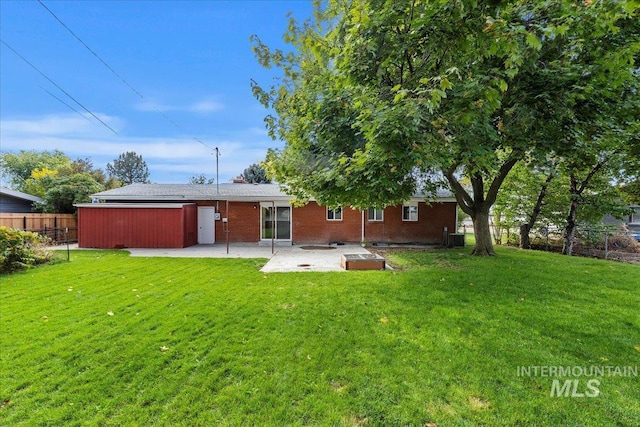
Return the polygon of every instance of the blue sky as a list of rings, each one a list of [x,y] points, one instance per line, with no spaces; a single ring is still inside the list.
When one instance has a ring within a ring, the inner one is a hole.
[[[72,158],[90,158],[96,167],[103,168],[121,153],[132,150],[143,156],[149,168],[151,181],[161,183],[186,183],[191,176],[202,174],[215,178],[215,157],[211,150],[195,140],[220,149],[220,182],[225,182],[239,174],[249,165],[264,158],[267,148],[280,147],[283,143],[269,139],[262,120],[267,112],[250,93],[250,78],[264,85],[270,84],[273,73],[260,67],[251,51],[250,36],[255,33],[269,46],[285,48],[282,38],[287,26],[287,11],[301,21],[311,14],[311,1],[60,1],[42,0],[46,6],[133,88],[141,94],[142,98],[109,70],[36,0],[1,0],[0,5],[0,36],[5,42],[115,131],[109,130],[4,45],[0,44],[0,151],[7,152],[59,149]]]

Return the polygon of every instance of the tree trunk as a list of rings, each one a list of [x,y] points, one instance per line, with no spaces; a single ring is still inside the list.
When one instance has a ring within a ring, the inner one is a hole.
[[[485,195],[484,177],[480,172],[476,172],[470,175],[470,179],[473,192],[473,198],[469,193],[460,183],[454,174],[459,165],[453,165],[447,169],[443,169],[443,174],[447,179],[454,193],[459,206],[463,211],[471,216],[473,222],[476,245],[471,255],[482,256],[495,256],[489,223],[489,214],[491,206],[495,203],[498,192],[504,180],[509,172],[521,157],[521,154],[514,152],[500,167],[498,172],[493,179],[489,188]]]
[[[547,193],[547,190],[551,182],[555,177],[555,173],[551,172],[542,185],[535,204],[528,221],[520,226],[520,249],[531,249],[530,237],[529,234],[535,223],[542,209],[543,203]]]
[[[570,188],[569,190],[571,198],[569,212],[565,229],[563,250],[562,253],[566,255],[572,255],[577,223],[577,212],[581,196],[589,184],[592,178],[604,167],[607,162],[613,158],[614,154],[618,154],[616,150],[612,154],[599,161],[589,172],[585,178],[580,182],[578,178],[574,172],[570,173]]]
[[[528,223],[525,223],[520,225],[520,248],[523,249],[530,249],[531,247],[530,237],[529,233],[531,228]]]
[[[474,233],[476,242],[474,250],[472,252],[473,255],[482,256],[491,256],[495,255],[491,234],[489,222],[489,208],[484,208],[477,211],[472,215],[472,219],[474,228]]]
[[[564,242],[563,249],[562,253],[566,255],[572,255],[575,236],[576,230],[576,221],[577,217],[578,201],[572,197],[564,235]]]

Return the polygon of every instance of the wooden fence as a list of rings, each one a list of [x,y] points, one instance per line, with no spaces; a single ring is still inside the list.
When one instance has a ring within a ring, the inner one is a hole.
[[[63,242],[67,240],[73,242],[77,241],[77,219],[75,214],[52,214],[30,213],[0,213],[0,226],[5,226],[11,228],[17,228],[23,230],[36,232],[40,234],[48,236],[57,242]]]

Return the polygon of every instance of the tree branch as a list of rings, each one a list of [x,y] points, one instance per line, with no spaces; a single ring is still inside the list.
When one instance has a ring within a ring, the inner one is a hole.
[[[513,152],[507,160],[502,164],[487,193],[486,200],[490,205],[494,204],[496,200],[498,192],[504,180],[508,174],[518,161],[521,159],[522,155],[518,152]]]
[[[556,176],[555,172],[551,172],[543,184],[538,195],[536,202],[527,223],[527,229],[530,230],[536,222],[537,218],[541,211],[543,202],[546,196],[548,187],[552,181]]]
[[[472,184],[474,203],[479,204],[484,202],[484,186],[482,174],[479,172],[474,172],[470,177],[471,184]]]
[[[458,204],[463,211],[469,215],[473,215],[473,200],[468,193],[455,177],[454,175],[457,165],[455,165],[445,170],[445,169],[442,170],[443,174],[447,179],[454,192]]]
[[[580,183],[580,187],[576,189],[578,195],[581,195],[586,188],[590,181],[596,173],[598,173],[612,157],[620,151],[616,149],[611,155],[606,157],[595,165],[591,170],[584,180]]]

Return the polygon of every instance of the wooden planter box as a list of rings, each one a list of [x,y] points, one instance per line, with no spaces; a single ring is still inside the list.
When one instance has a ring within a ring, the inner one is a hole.
[[[385,270],[385,259],[375,254],[343,254],[341,258],[341,266],[346,270]]]

